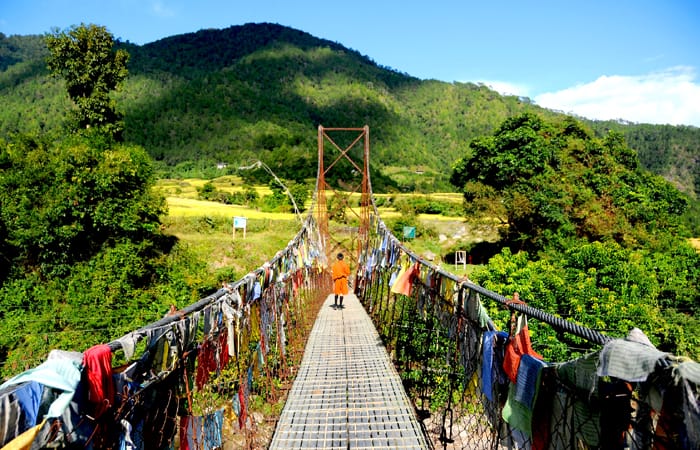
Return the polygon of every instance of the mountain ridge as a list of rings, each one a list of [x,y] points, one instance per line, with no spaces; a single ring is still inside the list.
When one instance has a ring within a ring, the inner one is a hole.
[[[130,51],[130,77],[116,97],[124,112],[127,141],[144,146],[167,175],[194,169],[206,175],[220,160],[231,165],[259,158],[288,178],[302,179],[315,176],[316,126],[370,126],[373,166],[398,173],[402,190],[446,189],[452,163],[467,152],[470,140],[492,132],[504,119],[529,110],[552,118],[566,115],[539,107],[526,98],[500,94],[481,84],[422,80],[381,65],[356,51],[299,30],[274,23],[251,23],[220,29],[207,29],[171,36],[143,45],[119,41],[117,45]],[[60,111],[71,107],[59,85],[41,66],[41,37],[0,36],[0,97],[7,106],[0,114],[0,136],[8,137],[12,133],[60,129]],[[594,121],[577,118],[601,136],[610,129],[622,131],[639,155],[643,166],[667,178],[694,199],[700,191],[700,128]],[[421,177],[412,174],[414,166],[426,169]]]

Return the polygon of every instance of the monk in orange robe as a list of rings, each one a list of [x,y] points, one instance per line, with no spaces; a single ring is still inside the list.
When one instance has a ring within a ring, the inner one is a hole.
[[[338,306],[342,307],[344,295],[347,295],[348,291],[348,277],[350,274],[350,269],[348,265],[344,260],[344,257],[342,253],[338,253],[336,262],[332,266],[332,276],[334,283],[334,307]]]

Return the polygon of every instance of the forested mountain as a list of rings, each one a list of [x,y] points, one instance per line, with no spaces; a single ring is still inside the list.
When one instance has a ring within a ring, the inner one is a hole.
[[[472,83],[450,83],[421,79],[387,68],[344,46],[280,25],[263,23],[200,31],[167,38],[141,46],[123,42],[118,45],[130,52],[129,79],[116,99],[124,114],[126,142],[143,146],[157,162],[162,175],[213,175],[216,162],[227,162],[231,167],[260,158],[286,178],[311,178],[315,177],[316,129],[319,124],[328,127],[359,127],[369,124],[373,166],[400,181],[402,189],[449,189],[447,181],[454,160],[464,156],[472,139],[492,132],[506,118],[530,110],[551,118],[562,115],[538,107],[525,98],[503,96],[485,86]],[[40,36],[0,36],[0,138],[17,131],[35,133],[58,129],[71,105],[59,81],[50,77],[44,61],[47,51]],[[695,199],[700,191],[700,128],[588,121],[599,136],[611,128],[623,133],[632,148],[638,151],[642,165],[661,175]],[[386,184],[374,179],[378,170],[372,175],[375,189]]]

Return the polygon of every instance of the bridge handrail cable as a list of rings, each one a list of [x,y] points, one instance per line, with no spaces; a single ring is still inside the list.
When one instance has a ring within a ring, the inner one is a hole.
[[[180,320],[184,317],[196,312],[200,311],[234,291],[238,289],[251,277],[256,278],[264,274],[267,267],[273,266],[282,258],[297,247],[302,238],[307,234],[318,234],[318,229],[314,226],[313,209],[314,211],[315,194],[311,206],[307,214],[299,231],[283,250],[277,252],[274,257],[235,282],[228,284],[209,295],[188,306],[177,311],[176,314],[168,315],[157,321],[150,323],[107,344],[113,352],[121,348],[122,344],[121,340],[128,336],[135,337],[137,341],[145,337],[149,330],[160,328],[171,324]]]
[[[478,285],[465,278],[449,272],[421,257],[401,242],[389,229],[383,221],[380,216],[372,195],[370,195],[372,209],[378,222],[377,227],[389,236],[393,243],[413,261],[427,267],[434,272],[458,283],[461,289],[469,289],[516,311],[537,319],[548,324],[557,330],[563,331],[585,339],[593,343],[603,345],[613,339],[596,330],[583,326],[528,305],[526,301],[514,302],[505,296]],[[371,193],[371,181],[369,181],[369,188]]]

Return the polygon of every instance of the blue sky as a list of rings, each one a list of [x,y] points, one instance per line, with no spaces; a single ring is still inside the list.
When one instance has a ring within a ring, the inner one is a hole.
[[[55,27],[62,29],[81,23],[104,25],[116,37],[142,45],[168,36],[210,28],[220,28],[252,22],[271,22],[296,28],[356,50],[380,64],[423,79],[484,83],[501,92],[527,96],[542,106],[591,118],[628,120],[634,122],[700,125],[700,0],[639,0],[533,1],[511,0],[471,1],[356,0],[349,2],[289,0],[3,0],[0,9],[0,32],[9,35],[43,34]]]

